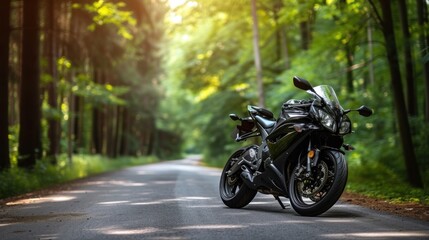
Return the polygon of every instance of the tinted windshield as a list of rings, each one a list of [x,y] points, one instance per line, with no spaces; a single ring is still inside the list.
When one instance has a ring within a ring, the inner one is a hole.
[[[319,85],[321,86],[314,87],[315,92],[321,97],[325,100],[326,103],[335,108],[342,109],[335,92],[333,88],[331,86],[325,85]],[[310,91],[306,91],[309,92],[309,93],[314,95],[315,94]]]

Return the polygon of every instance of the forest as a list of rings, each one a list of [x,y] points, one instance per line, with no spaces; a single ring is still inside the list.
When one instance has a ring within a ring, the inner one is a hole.
[[[345,140],[357,149],[346,155],[349,167],[349,190],[375,195],[388,191],[391,198],[400,199],[406,193],[415,192],[411,198],[429,204],[429,93],[429,17],[427,0],[308,0],[2,0],[0,11],[0,70],[0,168],[1,190],[14,180],[24,178],[28,172],[37,171],[42,174],[54,174],[84,158],[91,162],[93,157],[119,161],[125,157],[140,157],[155,156],[162,160],[178,158],[186,154],[202,154],[204,164],[221,167],[232,152],[240,146],[230,137],[235,125],[228,117],[229,112],[246,115],[246,106],[250,104],[266,107],[278,115],[284,102],[292,98],[302,99],[310,97],[292,85],[292,76],[299,76],[308,80],[315,86],[325,84],[334,87],[343,107],[352,109],[364,104],[372,108],[375,113],[369,118],[351,115],[354,133]]]

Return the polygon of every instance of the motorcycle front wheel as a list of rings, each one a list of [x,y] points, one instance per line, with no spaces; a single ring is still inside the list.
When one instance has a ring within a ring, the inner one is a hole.
[[[347,164],[343,155],[343,154],[337,151],[322,151],[319,158],[318,165],[314,167],[309,177],[306,171],[299,168],[304,168],[300,166],[295,167],[291,175],[289,182],[290,202],[294,210],[299,214],[305,216],[316,216],[325,212],[335,204],[343,192],[346,184],[348,175]]]
[[[258,191],[253,190],[248,187],[244,183],[240,176],[241,170],[240,170],[233,175],[228,177],[227,173],[235,163],[239,160],[238,157],[242,154],[243,150],[239,150],[234,153],[228,160],[224,167],[220,180],[219,188],[220,196],[222,200],[225,205],[231,208],[241,208],[247,205],[252,201]]]

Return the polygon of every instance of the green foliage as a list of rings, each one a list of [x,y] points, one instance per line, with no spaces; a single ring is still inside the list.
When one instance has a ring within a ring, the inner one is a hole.
[[[95,30],[97,26],[102,26],[108,24],[112,24],[118,29],[117,33],[124,38],[129,40],[133,38],[133,35],[131,34],[130,27],[136,26],[136,21],[131,11],[120,10],[126,6],[125,2],[114,3],[107,1],[103,0],[99,0],[89,4],[85,4],[83,8],[89,12],[94,14],[93,18],[93,22],[88,26],[88,30],[93,31]],[[78,4],[74,4],[74,8],[79,8],[82,7]]]
[[[118,97],[125,94],[129,91],[129,88],[125,86],[113,86],[110,84],[100,84],[96,83],[86,74],[78,74],[75,78],[75,83],[71,88],[72,92],[77,96],[85,98],[89,103],[93,103],[95,105],[124,105],[127,103],[122,99]]]
[[[9,142],[9,152],[11,160],[11,165],[13,166],[17,164],[18,150],[18,136],[19,126],[17,125],[13,125],[15,126],[9,126],[9,132],[8,136]]]
[[[414,133],[413,142],[415,146],[417,159],[418,163],[421,168],[421,173],[426,189],[429,189],[429,154],[428,150],[429,136],[429,129],[426,123],[419,117],[411,119],[411,127]]]
[[[123,157],[116,159],[109,159],[101,156],[93,155],[75,155],[72,160],[72,163],[69,162],[66,156],[61,156],[58,161],[57,165],[50,164],[47,159],[38,161],[33,170],[26,170],[15,167],[0,173],[0,198],[10,197],[50,186],[68,181],[106,172],[111,171],[130,166],[133,166],[150,163],[157,161],[157,158],[149,156],[136,158],[134,157]]]
[[[174,34],[169,42],[167,62],[167,79],[163,82],[167,92],[166,99],[161,103],[163,115],[162,124],[172,129],[182,129],[184,137],[187,141],[184,145],[188,152],[206,152],[208,156],[219,156],[228,152],[228,144],[234,142],[224,136],[229,136],[234,126],[227,116],[231,112],[243,113],[246,103],[254,102],[255,96],[248,83],[252,75],[249,71],[253,65],[251,47],[251,42],[242,36],[251,37],[251,29],[247,23],[249,17],[246,12],[239,11],[246,1],[195,1],[193,4],[169,14],[180,16],[186,15],[191,12],[200,18],[197,22],[195,18],[183,18],[181,23],[172,23],[172,30]],[[176,119],[172,123],[171,118]]]

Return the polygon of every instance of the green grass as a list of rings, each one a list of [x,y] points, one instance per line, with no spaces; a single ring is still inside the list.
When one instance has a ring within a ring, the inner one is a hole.
[[[65,156],[60,157],[57,165],[50,164],[45,160],[39,160],[33,170],[26,170],[15,167],[0,173],[0,199],[25,193],[40,189],[57,184],[76,179],[83,178],[88,176],[119,169],[130,166],[146,164],[158,161],[156,157],[123,157],[112,159],[96,155],[75,155],[74,154],[71,165]]]
[[[407,202],[418,203],[426,205],[429,205],[429,193],[426,189],[414,188],[406,183],[394,183],[387,181],[383,182],[371,181],[358,181],[350,179],[346,187],[346,191],[361,194],[369,197],[386,200],[393,203],[403,203]]]

